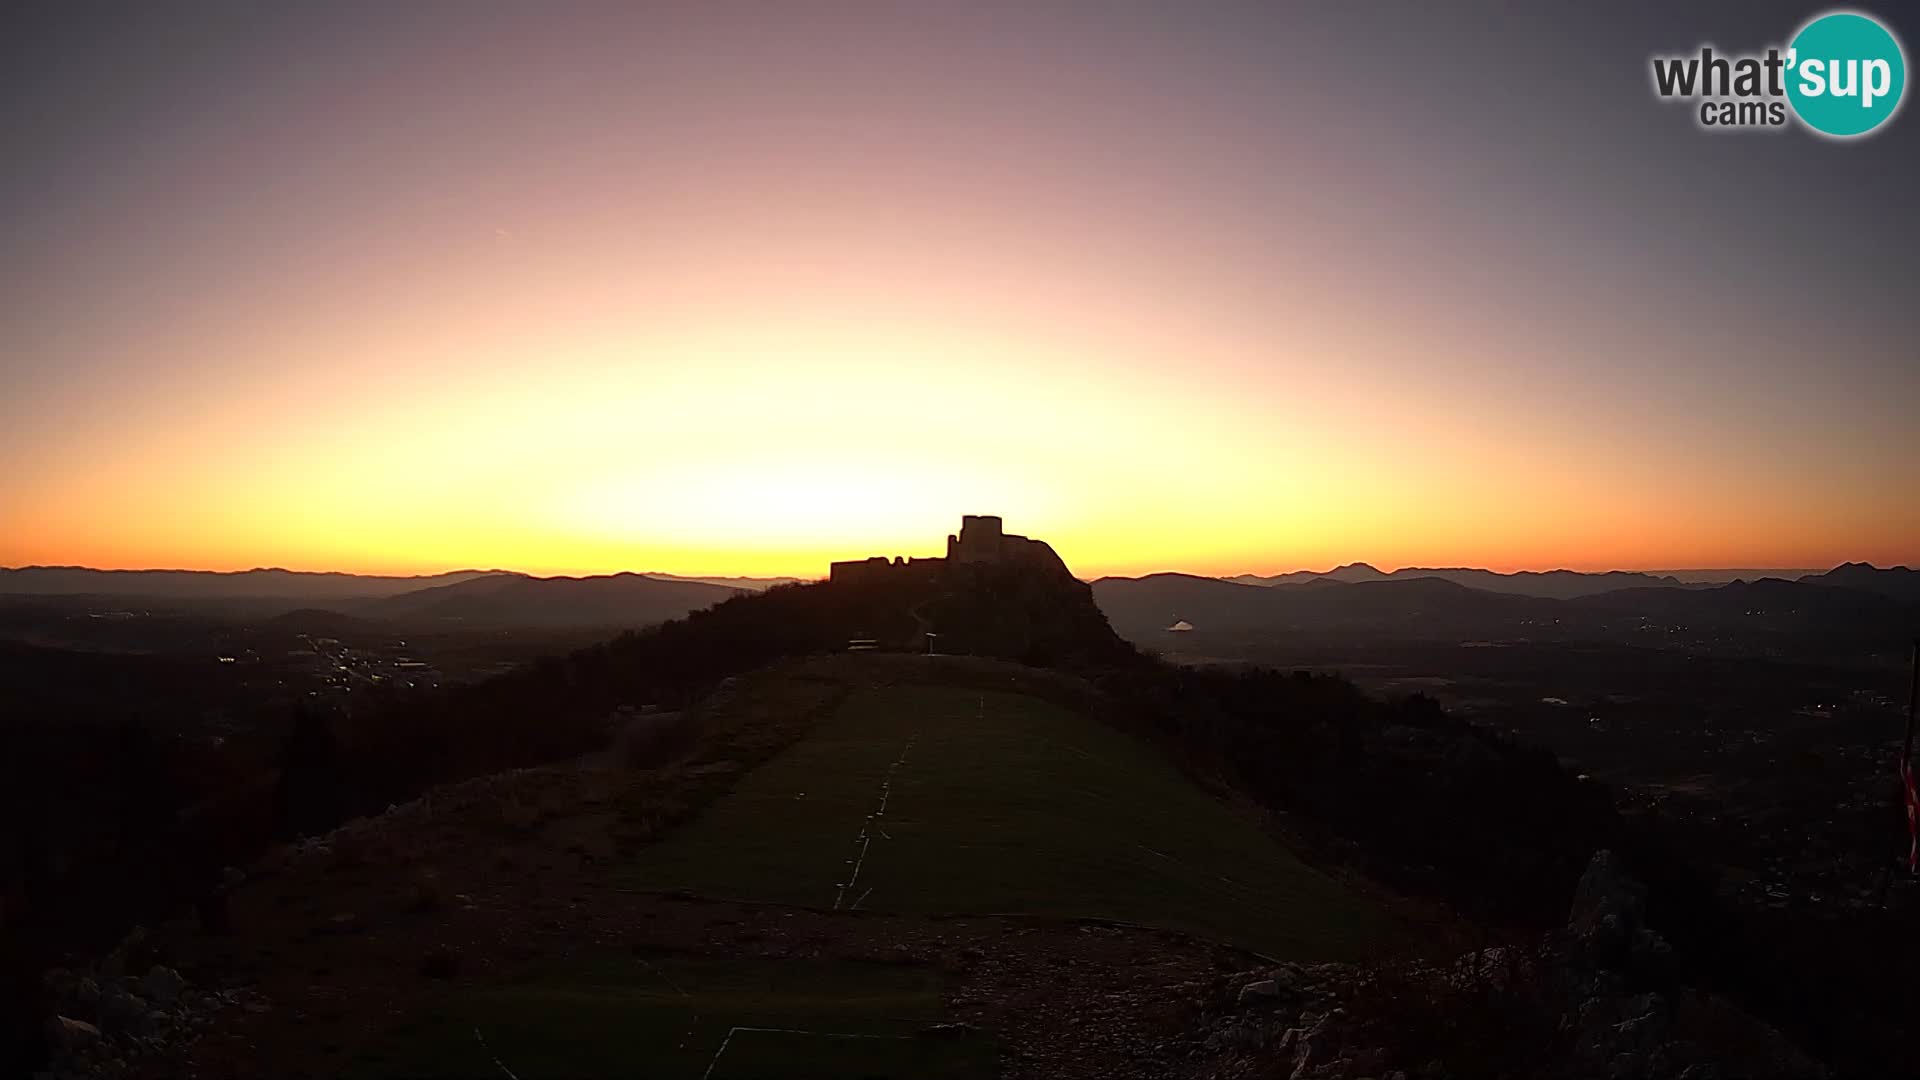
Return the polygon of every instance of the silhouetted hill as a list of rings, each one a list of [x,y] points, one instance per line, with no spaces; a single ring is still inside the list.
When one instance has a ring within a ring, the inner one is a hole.
[[[1123,635],[1134,636],[1139,632],[1163,629],[1182,619],[1195,624],[1236,623],[1259,619],[1268,609],[1264,604],[1266,590],[1259,586],[1239,584],[1219,579],[1176,573],[1159,573],[1136,578],[1108,577],[1095,580],[1090,587],[1102,611]]]
[[[359,575],[335,572],[307,572],[268,568],[229,572],[178,570],[106,570],[69,566],[33,566],[18,568],[0,568],[0,594],[31,595],[81,595],[202,599],[289,598],[317,602],[340,599],[391,596],[424,588],[454,584],[499,573],[495,571],[465,570],[425,576]]]
[[[875,639],[887,647],[924,651],[927,631],[935,632],[940,650],[1070,667],[1131,665],[1141,658],[1106,622],[1086,585],[1066,576],[990,565],[951,575],[781,586],[757,593],[725,589],[722,601],[558,658],[543,660],[481,682],[450,688],[427,704],[409,703],[356,718],[344,734],[359,771],[354,799],[374,810],[410,796],[421,785],[583,753],[603,739],[605,718],[624,705],[678,707],[722,679],[787,657],[844,651],[852,639]],[[474,606],[485,610],[543,583],[529,578],[533,585],[507,589],[504,596],[475,598]],[[648,587],[689,586],[640,578]]]
[[[358,614],[396,620],[442,620],[491,625],[636,627],[661,622],[739,595],[744,590],[701,582],[660,579],[632,573],[586,577],[535,577],[517,574],[499,574],[405,593],[356,608]]]
[[[1772,579],[1753,582],[1735,582],[1718,588],[1626,590],[1571,602],[1577,610],[1608,614],[1620,626],[1624,615],[1643,622],[1649,629],[1667,629],[1699,641],[1740,642],[1743,648],[1805,656],[1902,656],[1920,623],[1920,605],[1865,591]]]
[[[1322,574],[1304,571],[1264,578],[1246,574],[1229,580],[1243,584],[1275,587],[1314,584],[1330,581],[1350,583],[1387,580],[1398,581],[1422,578],[1439,578],[1482,591],[1560,599],[1567,599],[1635,586],[1677,586],[1685,584],[1677,579],[1627,571],[1589,573],[1564,570],[1501,573],[1483,569],[1460,567],[1440,568],[1406,567],[1387,574],[1365,563],[1353,563]]]
[[[1666,569],[1645,571],[1654,577],[1670,577],[1685,585],[1722,585],[1738,580],[1753,581],[1768,577],[1794,580],[1807,576],[1816,576],[1824,572],[1816,568],[1697,568],[1693,569]]]
[[[1472,568],[1446,568],[1442,569],[1404,569],[1396,572],[1392,577],[1411,576],[1439,577],[1482,590],[1558,599],[1568,599],[1631,587],[1679,587],[1682,583],[1677,580],[1629,571],[1611,571],[1592,573],[1558,570],[1544,572],[1524,571],[1507,574]]]
[[[1822,574],[1804,576],[1798,579],[1801,583],[1838,587],[1875,593],[1909,602],[1920,602],[1920,571],[1902,565],[1883,569],[1864,562],[1844,564]]]
[[[1800,656],[1879,655],[1902,656],[1920,624],[1920,605],[1870,591],[1775,579],[1739,581],[1715,588],[1626,589],[1567,602],[1570,620],[1590,626],[1596,618],[1615,629],[1630,628],[1636,622],[1651,630],[1682,633],[1682,640],[1722,643],[1739,642],[1747,649],[1784,650]]]
[[[1258,587],[1187,575],[1164,574],[1138,578],[1103,578],[1093,583],[1094,596],[1122,635],[1139,640],[1183,619],[1203,631],[1290,631],[1375,629],[1384,632],[1467,632],[1514,625],[1533,617],[1552,618],[1553,601],[1481,591],[1439,578],[1386,579],[1346,583],[1327,581],[1308,587]]]
[[[805,579],[790,577],[741,577],[719,576],[688,576],[649,571],[642,575],[659,580],[703,583],[753,591],[759,591],[779,585],[801,584]]]
[[[1898,615],[1904,607],[1898,599],[1877,593],[1804,581],[1796,582],[1770,578],[1752,582],[1738,581],[1714,588],[1637,588],[1617,590],[1577,601],[1578,606],[1657,616],[1743,620],[1767,618],[1815,621],[1830,619],[1877,619]]]
[[[1259,587],[1267,587],[1285,585],[1294,585],[1327,580],[1322,573],[1311,571],[1297,571],[1289,573],[1264,577],[1252,574],[1243,574],[1223,579],[1231,583]]]
[[[1752,642],[1785,634],[1800,635],[1802,646],[1862,646],[1873,652],[1904,645],[1920,622],[1920,604],[1864,589],[1771,579],[1718,586],[1635,587],[1565,600],[1476,589],[1439,577],[1391,577],[1374,581],[1342,583],[1325,580],[1294,586],[1260,587],[1177,573],[1136,578],[1105,578],[1093,583],[1094,595],[1118,631],[1133,641],[1164,643],[1164,631],[1178,620],[1191,623],[1196,640],[1219,641],[1218,634],[1246,637],[1329,634],[1377,640],[1570,639],[1642,641],[1641,632],[1682,633],[1689,643],[1733,637]]]
[[[1366,562],[1355,562],[1336,567],[1326,572],[1301,571],[1265,577],[1249,574],[1240,575],[1225,580],[1240,584],[1266,586],[1321,584],[1328,582],[1353,583],[1385,579],[1389,576]]]

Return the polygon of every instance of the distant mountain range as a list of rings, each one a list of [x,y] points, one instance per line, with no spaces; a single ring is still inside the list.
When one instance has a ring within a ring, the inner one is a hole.
[[[1609,630],[1648,619],[1749,626],[1756,619],[1794,627],[1896,625],[1920,604],[1920,571],[1849,563],[1824,572],[1715,585],[1638,572],[1581,573],[1570,571],[1500,573],[1474,568],[1405,568],[1388,574],[1363,562],[1328,571],[1225,580],[1172,573],[1094,581],[1093,594],[1121,634],[1140,640],[1185,619],[1201,634],[1223,631],[1415,630],[1424,635],[1523,635],[1541,627],[1569,628],[1604,622]],[[227,573],[167,570],[106,571],[75,567],[0,568],[0,597],[26,603],[85,601],[102,605],[208,611],[269,618],[299,609],[319,609],[361,619],[474,626],[635,627],[678,617],[736,595],[794,581],[787,578],[702,578],[630,573],[588,577],[539,577],[513,572],[469,570],[415,578],[260,569]]]
[[[630,573],[592,577],[538,577],[512,572],[471,570],[416,577],[301,572],[273,569],[226,572],[159,570],[99,570],[76,567],[0,568],[0,597],[50,602],[90,600],[101,606],[186,610],[249,617],[277,617],[298,611],[413,623],[444,622],[489,626],[637,627],[676,618],[746,591],[759,591],[779,582],[774,579],[739,579],[740,585]]]
[[[676,618],[749,590],[697,581],[667,580],[631,573],[593,577],[535,577],[517,574],[498,574],[399,594],[357,607],[352,613],[400,621],[459,621],[464,623],[509,626],[608,626],[637,627]]]
[[[1658,576],[1669,576],[1689,585],[1706,584],[1713,585],[1726,584],[1736,580],[1756,581],[1765,578],[1792,580],[1824,573],[1820,568],[1707,568],[1698,569],[1649,570],[1644,572]]]
[[[1589,610],[1613,610],[1676,618],[1771,618],[1872,617],[1900,609],[1903,602],[1878,590],[1843,587],[1822,583],[1818,578],[1798,581],[1769,578],[1751,582],[1737,581],[1716,587],[1685,590],[1650,588],[1629,588],[1585,598],[1580,603]]]
[[[308,572],[266,568],[227,572],[158,569],[146,570],[103,570],[73,566],[32,566],[20,568],[0,568],[0,595],[81,595],[207,599],[224,598],[295,598],[314,600],[389,596],[429,587],[452,584],[503,572],[488,570],[463,570],[424,576],[359,575],[335,572]]]
[[[1424,639],[1511,638],[1647,632],[1682,628],[1691,633],[1781,633],[1866,635],[1901,643],[1920,626],[1920,573],[1901,566],[1883,570],[1859,562],[1792,580],[1774,578],[1709,585],[1638,573],[1580,574],[1565,571],[1531,574],[1498,574],[1482,570],[1399,571],[1388,575],[1362,563],[1324,574],[1231,580],[1176,574],[1102,578],[1092,583],[1096,599],[1122,635],[1136,641],[1153,641],[1177,623],[1188,623],[1185,633],[1245,635],[1354,631]]]
[[[1844,564],[1822,574],[1811,574],[1797,579],[1802,582],[1875,592],[1903,601],[1920,602],[1920,571],[1903,566],[1888,568],[1878,568],[1868,563],[1860,562]]]
[[[1551,599],[1474,589],[1439,577],[1387,578],[1364,581],[1343,581],[1326,577],[1294,587],[1267,587],[1169,572],[1137,578],[1103,578],[1092,583],[1095,598],[1120,634],[1135,640],[1184,620],[1201,632],[1306,631],[1359,628],[1418,622],[1426,632],[1443,628],[1470,634],[1483,626],[1504,625],[1534,617],[1551,619],[1555,602]]]
[[[753,591],[761,591],[775,586],[797,584],[809,580],[792,577],[738,577],[716,576],[686,576],[655,572],[645,572],[642,576],[659,580],[703,583]]]
[[[1500,573],[1478,568],[1402,568],[1387,574],[1364,562],[1355,562],[1321,573],[1304,571],[1267,577],[1244,575],[1225,579],[1240,584],[1266,587],[1437,578],[1483,591],[1560,599],[1568,599],[1634,586],[1680,587],[1687,583],[1673,576],[1657,576],[1641,572],[1617,571],[1586,573],[1565,570]]]
[[[1476,568],[1402,568],[1387,574],[1364,562],[1354,562],[1323,572],[1304,571],[1268,576],[1245,574],[1223,579],[1237,584],[1268,587],[1437,578],[1485,591],[1559,599],[1571,599],[1629,588],[1699,588],[1766,579],[1800,581],[1873,591],[1903,599],[1920,599],[1920,572],[1903,566],[1881,569],[1867,563],[1848,563],[1827,571],[1812,569],[1703,569],[1663,571],[1610,571],[1594,573],[1563,570],[1502,573]]]

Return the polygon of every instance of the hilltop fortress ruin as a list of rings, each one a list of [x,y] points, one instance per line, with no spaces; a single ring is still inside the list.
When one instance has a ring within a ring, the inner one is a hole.
[[[862,560],[837,561],[830,564],[830,582],[856,584],[910,580],[932,580],[969,568],[1022,568],[1070,578],[1066,565],[1046,542],[1004,532],[1002,518],[990,515],[964,515],[959,533],[948,535],[945,557],[920,558],[875,556]]]

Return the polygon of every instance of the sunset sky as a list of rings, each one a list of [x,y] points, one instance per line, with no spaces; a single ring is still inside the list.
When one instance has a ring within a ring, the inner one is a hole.
[[[1882,135],[1843,145],[1793,130],[1712,135],[1649,90],[1649,55],[1779,45],[1818,7],[1505,5],[1495,17],[1441,4],[475,4],[47,5],[0,25],[0,564],[433,572],[450,568],[820,575],[831,557],[936,553],[962,513],[1001,513],[1011,530],[1049,539],[1078,573],[1279,571],[1346,563],[1578,569],[1920,562],[1920,118],[1910,104]],[[1871,5],[1914,49],[1920,25]]]

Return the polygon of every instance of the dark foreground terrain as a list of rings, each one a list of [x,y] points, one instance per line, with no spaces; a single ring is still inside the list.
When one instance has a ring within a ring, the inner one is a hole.
[[[1047,672],[975,659],[873,656],[786,663],[729,683],[691,710],[635,723],[603,751],[563,764],[469,780],[269,854],[230,884],[217,934],[196,918],[173,919],[129,938],[100,964],[52,976],[65,1009],[89,1004],[113,1035],[101,1043],[78,1031],[64,1065],[85,1075],[887,1077],[1350,1076],[1401,1066],[1418,1075],[1453,1075],[1486,1057],[1393,1014],[1460,1009],[1459,1021],[1491,1022],[1468,1003],[1496,986],[1542,996],[1563,960],[1480,946],[1467,924],[1303,862],[1253,816],[1198,789],[1145,743],[1087,716],[1092,686]],[[1779,1037],[1711,997],[1633,995],[1597,984],[1572,991],[1605,1030],[1635,1019],[1651,1034],[1595,1048],[1585,1028],[1558,1048],[1543,1027],[1516,1060],[1562,1076],[1597,1055],[1739,1056],[1765,1075],[1816,1075]],[[646,730],[660,724],[698,730],[692,751],[653,765]],[[1581,886],[1638,930],[1631,893]],[[1490,1021],[1541,1024],[1539,1015],[1514,1007]],[[1398,1045],[1388,1027],[1421,1035]]]
[[[176,1060],[203,1075],[476,1075],[495,1057],[519,1075],[954,1075],[1137,1075],[1170,1033],[1168,983],[1196,998],[1224,971],[1252,966],[1257,947],[1304,959],[1352,959],[1386,947],[1405,933],[1388,909],[1302,862],[1130,739],[1019,690],[1035,674],[973,662],[878,657],[799,664],[738,681],[695,712],[711,743],[670,767],[637,770],[605,757],[473,781],[278,853],[230,894],[233,935],[208,939],[188,920],[158,929],[142,944],[200,983],[245,985],[248,1005]]]
[[[101,792],[113,802],[91,861],[59,848],[46,773],[15,767],[6,949],[14,1053],[73,1075],[760,1075],[805,1064],[819,1075],[1541,1076],[1821,1075],[1802,1048],[1858,1076],[1907,1073],[1897,909],[1841,927],[1745,914],[1695,849],[1660,816],[1621,812],[1608,786],[1559,755],[1395,685],[1374,696],[1342,677],[1243,665],[1178,667],[1145,658],[1114,634],[1087,587],[1056,571],[988,567],[871,582],[778,587],[479,681],[298,710],[246,767],[218,774],[130,733]],[[930,628],[956,657],[913,656]]]
[[[1332,672],[1379,696],[1428,696],[1461,721],[1552,752],[1566,770],[1607,788],[1624,821],[1666,853],[1713,902],[1689,917],[1699,925],[1742,928],[1713,946],[1724,985],[1797,1033],[1822,1055],[1862,1075],[1913,1075],[1911,1051],[1885,1027],[1911,997],[1897,972],[1908,967],[1920,889],[1905,867],[1907,834],[1896,770],[1905,718],[1914,632],[1920,625],[1910,571],[1853,565],[1798,580],[1597,591],[1572,599],[1488,593],[1434,578],[1262,589],[1178,576],[1095,583],[1118,627],[1134,642],[1171,660],[1225,671],[1257,666]],[[1176,613],[1193,613],[1187,629],[1169,630]]]

